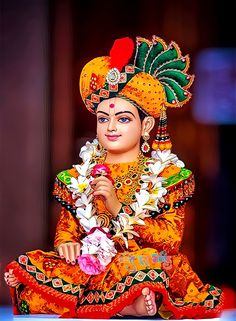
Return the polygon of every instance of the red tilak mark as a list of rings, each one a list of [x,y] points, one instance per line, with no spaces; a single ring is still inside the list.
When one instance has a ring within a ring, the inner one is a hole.
[[[115,106],[116,105],[112,103],[108,106],[111,108],[114,108]]]

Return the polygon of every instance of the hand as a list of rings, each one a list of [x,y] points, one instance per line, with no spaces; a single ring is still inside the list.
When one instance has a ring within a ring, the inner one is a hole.
[[[61,244],[60,244],[57,249],[59,254],[62,259],[64,258],[65,259],[67,263],[72,263],[70,264],[75,265],[76,261],[78,256],[80,256],[80,249],[81,245],[79,243],[73,242],[69,242]]]
[[[93,196],[97,196],[99,195],[104,197],[104,202],[107,210],[115,217],[117,216],[122,205],[119,201],[117,197],[113,186],[111,181],[106,177],[105,176],[101,176],[96,178],[92,181],[91,185],[94,190]]]

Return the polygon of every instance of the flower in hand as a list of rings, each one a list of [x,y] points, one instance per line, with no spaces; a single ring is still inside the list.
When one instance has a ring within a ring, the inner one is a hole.
[[[103,164],[97,164],[99,165],[95,165],[91,173],[92,176],[95,177],[93,181],[92,180],[91,185],[94,190],[94,191],[93,195],[95,199],[101,199],[104,203],[107,210],[115,217],[118,213],[121,207],[121,204],[118,199],[113,186],[114,182],[111,176],[111,172],[108,166]]]
[[[95,177],[106,176],[112,183],[113,184],[114,182],[111,176],[111,172],[108,166],[104,164],[98,164],[94,166],[91,173],[91,176]]]

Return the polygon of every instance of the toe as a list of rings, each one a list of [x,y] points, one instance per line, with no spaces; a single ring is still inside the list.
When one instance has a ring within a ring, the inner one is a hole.
[[[149,295],[150,293],[150,289],[146,287],[147,288],[143,288],[142,290],[142,294],[145,296]]]
[[[146,295],[145,298],[146,300],[150,300],[151,298],[150,294]]]

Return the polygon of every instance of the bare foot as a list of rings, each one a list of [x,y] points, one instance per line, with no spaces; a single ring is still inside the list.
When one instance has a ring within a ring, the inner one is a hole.
[[[11,269],[10,268],[9,272],[5,272],[4,274],[4,278],[7,285],[11,287],[15,287],[20,283],[18,279],[18,277],[17,279],[13,273],[13,270]]]
[[[121,315],[143,316],[152,316],[156,314],[157,310],[155,299],[155,293],[147,287],[142,290],[142,294],[137,298],[136,298],[132,304],[126,307],[121,311],[120,312]]]

